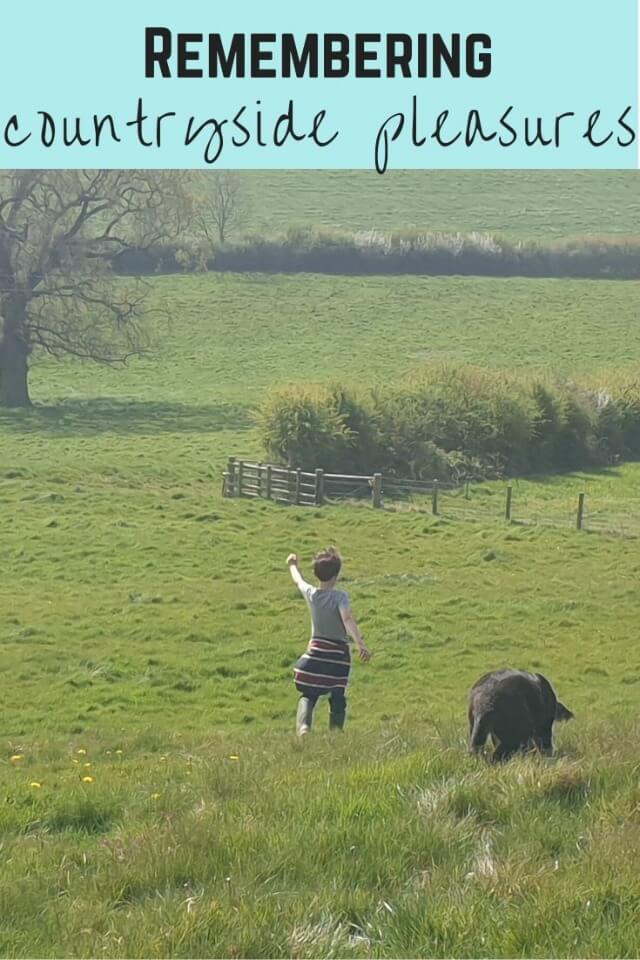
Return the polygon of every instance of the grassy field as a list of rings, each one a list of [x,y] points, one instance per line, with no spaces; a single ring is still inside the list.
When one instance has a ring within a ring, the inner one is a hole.
[[[108,430],[111,422],[145,433],[166,432],[174,422],[178,431],[192,429],[212,432],[242,425],[244,412],[273,384],[347,377],[353,386],[407,373],[431,361],[449,360],[570,375],[635,364],[640,350],[639,304],[640,282],[419,277],[354,278],[350,277],[223,274],[202,276],[163,277],[154,282],[155,305],[171,312],[171,324],[159,328],[157,349],[149,360],[134,361],[120,372],[77,364],[71,367],[51,362],[40,364],[33,374],[33,398],[50,404],[60,398],[79,401],[79,417],[74,425],[73,402],[66,411],[70,426],[84,433]],[[100,403],[85,412],[81,405],[85,397],[113,399],[105,404],[104,425],[99,424]],[[118,402],[127,406],[118,421]]]
[[[555,520],[561,527],[507,525],[499,519],[505,484],[480,485],[473,493],[480,519],[474,523],[407,510],[377,512],[349,506],[304,511],[220,498],[220,470],[228,454],[259,455],[250,410],[272,383],[344,377],[363,386],[439,358],[581,373],[632,364],[638,355],[637,284],[596,282],[219,276],[158,278],[153,294],[175,319],[158,333],[156,353],[120,371],[43,361],[33,371],[34,412],[0,415],[0,633],[2,643],[0,801],[0,956],[636,956],[640,950],[638,725],[637,590],[640,561],[636,539],[576,533],[571,527],[576,492],[587,489],[588,503],[637,522],[640,467],[630,464],[599,474],[518,482],[515,492],[516,517]],[[329,740],[324,709],[308,743],[294,742],[291,665],[305,644],[308,614],[289,581],[283,558],[296,548],[307,562],[317,546],[336,541],[345,555],[345,584],[376,657],[371,665],[356,667],[346,735]],[[482,671],[508,663],[547,672],[578,720],[559,730],[557,761],[519,760],[498,770],[465,756],[465,691]]]
[[[210,734],[194,743],[184,736],[152,734],[141,740],[95,742],[86,736],[57,751],[44,745],[8,771],[0,811],[6,867],[0,887],[0,949],[5,956],[304,957],[454,956],[467,957],[634,957],[638,948],[638,836],[637,727],[607,735],[585,723],[562,739],[564,757],[553,763],[519,759],[498,770],[465,758],[459,733],[423,721],[414,724],[389,724],[351,732],[336,741],[321,733],[303,745],[275,735],[240,739]]]
[[[260,171],[243,174],[251,228],[266,233],[292,225],[320,225],[353,229],[390,229],[413,227],[431,231],[483,231],[516,238],[545,240],[584,234],[636,234],[640,220],[640,194],[636,172],[560,171],[391,171],[382,176],[370,171]]]

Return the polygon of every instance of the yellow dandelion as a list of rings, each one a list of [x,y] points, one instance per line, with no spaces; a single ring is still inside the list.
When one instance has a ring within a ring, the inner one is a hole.
[[[189,776],[191,776],[192,772],[191,769],[187,769],[186,771],[186,775]]]
[[[241,758],[237,755],[231,755],[226,758],[232,761],[237,761]]]
[[[85,783],[90,784],[94,782],[94,778],[90,776],[86,776],[82,777],[82,782]]]
[[[72,758],[72,763],[76,765],[79,765],[80,761],[74,758]]]
[[[151,799],[155,801],[160,799],[161,795],[160,793],[155,793],[151,795]]]
[[[82,756],[86,755],[87,751],[83,748],[79,748],[76,752],[78,755]]]
[[[30,787],[34,789],[38,789],[42,787],[42,783],[35,781],[34,781],[29,784]]]
[[[10,757],[10,762],[13,763],[17,763],[24,759],[24,755],[22,754],[15,754]]]
[[[167,757],[163,755],[164,756],[160,756],[159,760],[162,761],[166,761],[167,759]]]
[[[112,752],[111,750],[107,750],[106,753],[106,755],[110,756]]]
[[[86,762],[82,765],[86,768],[88,768],[92,766],[91,762]]]
[[[116,749],[115,754],[117,755],[121,755],[123,754],[123,750],[121,749]]]

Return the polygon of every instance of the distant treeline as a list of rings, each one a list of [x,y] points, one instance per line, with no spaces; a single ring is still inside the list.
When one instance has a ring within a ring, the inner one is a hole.
[[[451,480],[495,478],[585,468],[640,457],[640,373],[612,373],[581,383],[528,377],[464,365],[443,364],[429,367],[412,379],[354,394],[340,386],[294,386],[277,389],[265,397],[256,415],[265,454],[271,461],[311,470],[321,467],[331,472],[370,474],[377,471],[406,478]]]
[[[588,237],[545,243],[512,241],[482,233],[450,234],[409,231],[386,233],[375,231],[347,232],[331,230],[291,228],[280,235],[268,236],[248,235],[215,251],[189,242],[178,245],[126,250],[115,259],[113,265],[117,274],[144,275],[185,272],[197,270],[283,273],[310,272],[341,275],[468,275],[502,277],[516,276],[538,278],[557,277],[622,279],[640,279],[640,236]]]

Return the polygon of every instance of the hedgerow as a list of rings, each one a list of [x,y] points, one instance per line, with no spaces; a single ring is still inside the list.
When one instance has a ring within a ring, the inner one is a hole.
[[[429,367],[413,378],[394,384],[385,384],[356,396],[341,386],[289,386],[275,390],[266,397],[256,416],[265,453],[270,459],[311,470],[320,467],[331,471],[369,473],[378,470],[396,476],[448,480],[492,478],[604,465],[618,459],[632,459],[640,455],[640,375],[631,374],[597,378],[585,383],[536,379],[465,365],[445,364]]]

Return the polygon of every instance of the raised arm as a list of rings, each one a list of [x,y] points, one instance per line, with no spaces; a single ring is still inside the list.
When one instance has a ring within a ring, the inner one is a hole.
[[[287,564],[293,581],[300,590],[304,590],[307,584],[299,568],[299,558],[297,554],[292,553],[287,558]]]
[[[345,628],[356,644],[361,660],[367,662],[371,659],[373,655],[364,642],[362,635],[352,611],[350,607],[341,608],[340,612]]]

